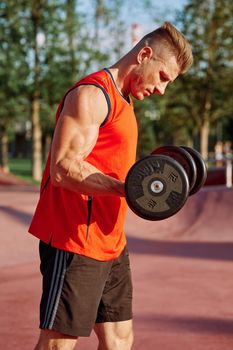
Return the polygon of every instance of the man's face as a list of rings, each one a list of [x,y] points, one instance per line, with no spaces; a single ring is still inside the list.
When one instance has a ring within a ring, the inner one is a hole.
[[[179,74],[179,68],[175,56],[167,55],[167,57],[164,57],[165,55],[158,57],[147,57],[143,58],[142,62],[134,69],[130,85],[130,89],[131,93],[135,98],[139,100],[143,100],[145,96],[149,96],[155,93],[163,95],[168,84],[172,82],[176,79]]]

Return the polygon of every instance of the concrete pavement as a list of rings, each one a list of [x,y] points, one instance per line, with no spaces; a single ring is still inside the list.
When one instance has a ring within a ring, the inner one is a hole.
[[[233,280],[232,276],[233,266],[233,190],[227,190],[222,187],[214,188],[210,187],[189,198],[184,208],[176,216],[160,222],[151,222],[140,219],[130,212],[127,218],[126,227],[134,284],[134,316],[135,338],[133,350],[233,350]],[[0,349],[11,350],[15,348],[25,350],[32,350],[38,336],[38,310],[41,288],[37,247],[39,241],[26,232],[38,198],[38,187],[15,185],[13,186],[0,186],[0,232],[1,236],[0,255],[0,294],[1,298],[0,311]],[[93,333],[90,338],[80,339],[76,349],[83,350],[96,350],[97,342]]]

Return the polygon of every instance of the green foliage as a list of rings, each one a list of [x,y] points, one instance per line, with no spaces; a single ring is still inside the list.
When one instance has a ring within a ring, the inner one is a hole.
[[[30,120],[32,96],[35,91],[35,77],[37,72],[38,78],[37,87],[39,92],[40,106],[40,119],[43,135],[52,134],[56,109],[62,96],[70,86],[83,76],[93,71],[113,63],[125,53],[125,37],[126,29],[129,25],[126,19],[133,4],[119,0],[89,0],[85,1],[69,0],[17,0],[1,0],[0,5],[0,105],[0,127],[8,130],[8,134],[13,138],[15,124],[19,122],[25,123]],[[232,61],[233,55],[233,28],[232,24],[233,4],[232,0],[209,0],[202,2],[198,0],[187,0],[185,8],[178,14],[175,24],[191,42],[194,54],[194,65],[188,73],[178,78],[167,90],[165,96],[154,96],[134,105],[139,124],[139,144],[138,151],[139,157],[149,153],[152,149],[161,144],[176,143],[189,144],[198,138],[204,121],[207,117],[211,125],[213,138],[216,124],[222,123],[223,137],[231,139],[233,100],[231,96],[233,69]],[[134,1],[131,15],[144,9],[149,13],[154,1]],[[38,49],[38,70],[35,71],[34,51]],[[40,42],[35,43],[35,29],[32,21],[37,21],[38,27],[37,38]]]
[[[26,55],[23,38],[23,31],[19,25],[18,16],[18,7],[13,0],[9,0],[7,1],[2,1],[0,5],[0,59],[1,63],[0,76],[0,103],[1,107],[0,112],[0,126],[6,128],[10,128],[17,121],[21,119],[22,113],[29,114],[29,105],[25,91],[25,84],[29,72],[29,68],[26,59]]]
[[[135,113],[137,118],[138,126],[138,132],[139,136],[138,141],[138,151],[137,149],[138,158],[141,158],[145,156],[150,154],[155,147],[156,142],[154,128],[154,120],[155,120],[157,116],[152,102],[150,99],[146,99],[142,101],[134,101],[135,109]]]
[[[194,59],[194,64],[188,75],[181,80],[183,87],[183,97],[187,102],[187,106],[191,117],[193,121],[193,130],[197,133],[205,120],[209,120],[211,128],[215,127],[218,120],[224,120],[232,116],[232,99],[230,91],[230,87],[232,84],[233,68],[232,64],[233,52],[232,40],[233,36],[232,16],[233,14],[233,4],[231,0],[210,0],[203,2],[196,0],[189,0],[184,10],[179,14],[178,23],[182,31],[189,39],[193,47]]]
[[[216,126],[219,121],[224,125],[228,125],[227,120],[232,120],[233,104],[233,100],[231,94],[233,70],[232,60],[233,54],[233,47],[232,43],[233,33],[232,19],[233,15],[233,2],[230,0],[209,0],[202,2],[198,0],[189,0],[184,8],[178,15],[175,23],[177,27],[189,40],[192,46],[194,55],[194,64],[190,71],[184,75],[179,77],[172,85],[168,87],[166,93],[163,97],[157,96],[152,97],[154,104],[159,112],[160,118],[155,124],[156,143],[161,144],[173,143],[180,144],[191,144],[199,139],[200,131],[206,118],[210,123],[211,133],[214,134]],[[223,136],[229,139],[229,132],[227,136]],[[225,126],[222,131],[225,132]],[[233,139],[233,133],[230,138]]]
[[[32,165],[30,159],[22,158],[16,159],[10,158],[9,161],[9,168],[10,172],[11,172],[22,179],[33,184],[35,184],[39,185],[39,182],[34,180],[33,179],[31,174],[32,172]]]

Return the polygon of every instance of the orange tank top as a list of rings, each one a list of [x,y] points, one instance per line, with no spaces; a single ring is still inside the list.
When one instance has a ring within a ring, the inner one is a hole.
[[[104,196],[89,196],[76,193],[61,187],[54,187],[50,180],[50,154],[49,154],[42,180],[39,200],[29,229],[30,233],[47,243],[51,242],[52,246],[103,261],[114,259],[119,256],[126,243],[126,239],[123,227],[127,208],[125,198],[112,195]],[[135,161],[136,155],[137,133],[137,124],[131,99],[126,100],[120,93],[116,86],[109,70],[105,69],[85,77],[69,89],[62,99],[57,109],[56,120],[58,119],[68,92],[80,85],[89,84],[94,85],[102,90],[107,100],[109,112],[99,129],[99,135],[95,147],[85,160],[92,164],[104,173],[124,181],[128,171]]]

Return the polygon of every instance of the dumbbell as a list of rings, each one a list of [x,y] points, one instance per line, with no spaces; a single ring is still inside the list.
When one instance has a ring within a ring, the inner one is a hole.
[[[201,156],[197,151],[187,147],[168,146],[164,146],[153,151],[151,155],[144,158],[135,163],[129,171],[126,178],[125,185],[126,199],[129,206],[138,216],[148,220],[163,220],[177,213],[184,205],[189,195],[196,193],[203,185],[207,176],[207,172],[205,164]]]
[[[150,154],[154,155],[158,154],[157,155],[161,154],[166,155],[176,160],[183,167],[186,172],[188,176],[189,182],[189,195],[193,194],[200,190],[200,189],[204,184],[206,180],[207,176],[207,170],[206,165],[203,159],[198,151],[189,147],[185,146],[180,147],[172,145],[166,145],[168,146],[163,146],[156,149]]]
[[[204,184],[205,184],[207,177],[207,168],[205,163],[200,153],[196,150],[186,146],[182,146],[182,148],[188,152],[191,156],[193,159],[195,163],[197,172],[196,173],[196,180],[194,184],[189,193],[189,196],[194,194],[199,191]]]

